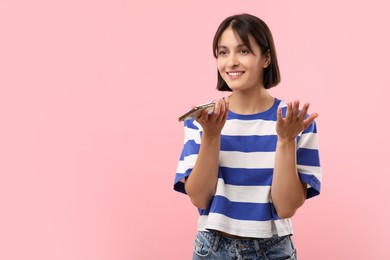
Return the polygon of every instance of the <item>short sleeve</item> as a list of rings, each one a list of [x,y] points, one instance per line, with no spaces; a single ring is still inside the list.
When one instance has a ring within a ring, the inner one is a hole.
[[[184,183],[184,179],[189,176],[194,166],[197,159],[200,147],[201,137],[200,125],[193,119],[189,119],[184,121],[184,144],[177,167],[176,174],[174,182],[174,190],[181,192],[185,194]]]
[[[319,153],[318,144],[317,127],[315,122],[313,121],[311,125],[305,130],[302,133],[298,138],[297,147],[297,168],[299,177],[301,181],[308,184],[307,193],[307,198],[310,198],[320,194],[322,177],[322,170],[321,172]]]

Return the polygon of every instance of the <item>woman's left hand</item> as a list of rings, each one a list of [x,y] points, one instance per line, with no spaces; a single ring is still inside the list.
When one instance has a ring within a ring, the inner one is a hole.
[[[278,137],[278,140],[283,141],[290,141],[295,140],[298,134],[305,130],[314,120],[319,115],[315,112],[305,119],[309,107],[309,103],[305,103],[301,111],[299,113],[299,101],[297,99],[293,104],[290,101],[287,105],[286,115],[283,119],[281,109],[279,106],[277,113],[277,120],[276,129]]]

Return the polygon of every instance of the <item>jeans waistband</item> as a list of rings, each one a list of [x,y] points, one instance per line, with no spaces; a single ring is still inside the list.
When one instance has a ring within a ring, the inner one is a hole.
[[[223,235],[217,231],[213,230],[203,231],[202,233],[210,242],[215,252],[217,250],[220,243],[233,244],[237,244],[237,249],[241,251],[245,251],[249,248],[255,248],[258,253],[261,251],[265,251],[277,244],[291,235],[281,236],[274,235],[273,237],[267,238],[242,238],[244,239],[236,238],[230,238]]]

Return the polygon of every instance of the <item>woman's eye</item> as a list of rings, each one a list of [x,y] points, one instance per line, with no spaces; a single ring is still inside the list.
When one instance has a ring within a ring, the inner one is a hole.
[[[228,52],[224,51],[220,51],[219,50],[218,55],[224,55]]]
[[[250,53],[250,51],[246,49],[241,49],[239,52],[239,53],[246,54]]]

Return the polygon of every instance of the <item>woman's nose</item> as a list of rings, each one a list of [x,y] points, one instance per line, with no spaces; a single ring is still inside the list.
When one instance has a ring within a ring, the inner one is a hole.
[[[230,56],[229,54],[228,66],[233,67],[238,65],[238,60],[235,54],[231,54]]]

